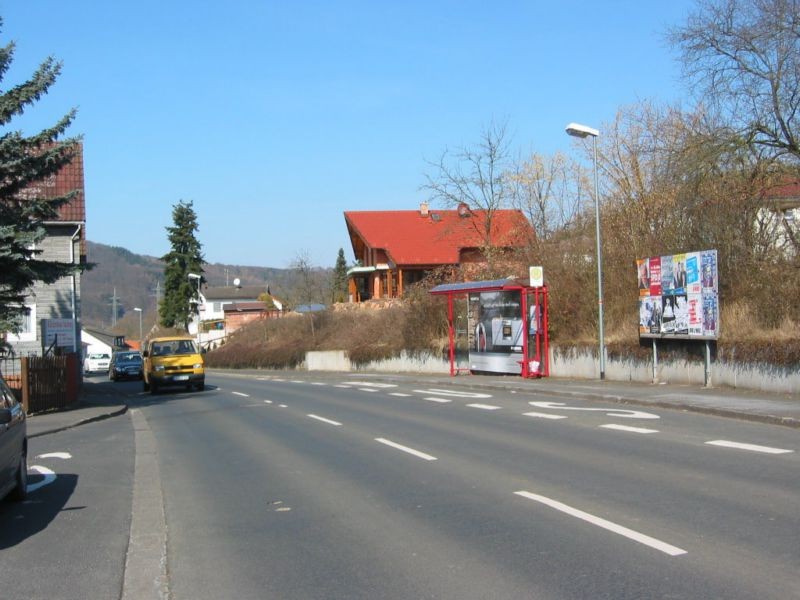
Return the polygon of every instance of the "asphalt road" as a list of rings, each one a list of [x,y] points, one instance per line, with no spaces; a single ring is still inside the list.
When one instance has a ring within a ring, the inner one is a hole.
[[[553,398],[408,386],[382,387],[378,380],[344,376],[334,378],[285,380],[216,376],[208,393],[161,396],[143,411],[157,441],[169,533],[168,559],[173,598],[685,598],[787,598],[798,592],[800,533],[797,431],[669,411],[629,411],[613,405],[600,412],[595,402],[557,407]],[[756,450],[731,446],[739,443],[760,446]]]
[[[58,473],[55,482],[32,493],[30,504],[0,506],[0,597],[37,598],[117,597],[138,567],[125,568],[132,495],[134,527],[144,540],[164,535],[167,555],[163,567],[170,599],[499,598],[793,598],[800,587],[800,436],[795,429],[662,409],[575,401],[530,394],[384,382],[379,377],[290,375],[285,378],[213,374],[206,392],[167,392],[154,396],[140,393],[140,383],[119,384],[112,389],[130,395],[131,414],[35,440],[37,452],[69,451],[72,459],[48,459]],[[148,499],[156,487],[163,520],[137,517],[137,493],[144,479]],[[140,474],[150,457],[156,470]],[[49,552],[57,559],[55,566],[42,557]],[[16,534],[18,521],[25,524],[25,534]],[[11,570],[25,572],[21,583]]]

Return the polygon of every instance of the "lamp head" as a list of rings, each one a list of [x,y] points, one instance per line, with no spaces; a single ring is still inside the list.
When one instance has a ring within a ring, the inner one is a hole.
[[[191,273],[187,273],[187,277],[190,279],[197,280],[201,279],[201,276],[197,274],[193,273],[189,272]]]
[[[599,130],[581,124],[575,123],[571,123],[567,125],[566,130],[567,134],[576,137],[584,138],[589,137],[599,137]]]

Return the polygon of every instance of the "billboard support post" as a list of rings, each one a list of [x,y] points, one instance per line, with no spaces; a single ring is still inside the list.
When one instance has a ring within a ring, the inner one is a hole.
[[[711,366],[711,360],[710,341],[706,339],[705,344],[705,388],[712,388],[712,382],[711,375],[712,371]]]
[[[652,383],[658,383],[658,366],[657,343],[657,339],[653,337],[652,341],[653,355],[653,372]]]

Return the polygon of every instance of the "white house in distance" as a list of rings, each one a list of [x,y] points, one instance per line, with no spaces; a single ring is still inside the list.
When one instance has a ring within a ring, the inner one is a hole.
[[[268,288],[261,286],[242,286],[236,278],[233,286],[211,287],[207,286],[199,292],[198,319],[194,319],[189,325],[189,333],[197,337],[200,346],[204,349],[212,348],[223,341],[226,337],[250,321],[281,316],[283,312],[283,304],[268,292]],[[264,296],[268,296],[271,302],[262,300]],[[198,335],[198,323],[200,331]]]

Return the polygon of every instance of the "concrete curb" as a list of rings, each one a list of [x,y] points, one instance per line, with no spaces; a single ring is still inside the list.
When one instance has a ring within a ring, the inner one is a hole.
[[[128,409],[128,405],[126,404],[116,410],[109,412],[82,419],[67,425],[63,425],[40,431],[34,433],[30,433],[26,436],[31,439],[64,431],[83,425],[104,420],[110,418],[122,415],[126,413]]]

